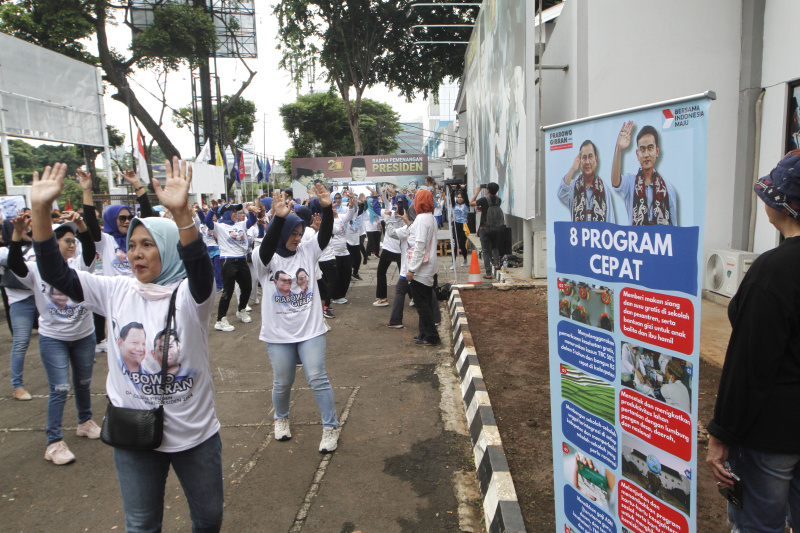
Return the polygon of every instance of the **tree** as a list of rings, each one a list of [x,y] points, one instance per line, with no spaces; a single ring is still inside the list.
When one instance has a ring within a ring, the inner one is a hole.
[[[275,8],[280,27],[281,47],[284,54],[280,66],[291,71],[295,80],[299,81],[320,62],[327,73],[327,78],[337,89],[344,103],[356,154],[363,154],[362,132],[359,124],[362,98],[365,89],[379,83],[395,88],[409,100],[418,93],[436,95],[442,80],[459,78],[463,71],[465,44],[417,45],[417,40],[467,41],[472,30],[467,27],[437,27],[415,28],[411,26],[426,24],[473,24],[478,9],[443,5],[439,7],[410,8],[411,0],[388,1],[364,0],[353,2],[340,2],[336,0],[282,0]]]
[[[286,154],[286,159],[290,160],[294,157],[304,157],[336,155],[347,155],[356,153],[344,103],[332,90],[327,93],[319,93],[300,96],[296,102],[282,106],[279,110],[284,126],[292,142],[292,146]],[[365,141],[364,146],[367,154],[392,153],[398,148],[396,136],[402,130],[397,113],[387,104],[364,98],[361,103],[360,132]]]
[[[112,10],[125,8],[126,3],[112,3],[107,0],[17,0],[0,5],[0,30],[20,38],[85,62],[100,65],[104,72],[103,80],[114,88],[113,99],[128,107],[130,113],[169,158],[181,155],[161,127],[163,115],[156,120],[144,107],[132,89],[129,80],[134,68],[147,69],[158,68],[163,73],[174,71],[182,65],[195,67],[208,60],[209,51],[215,50],[217,44],[215,22],[202,7],[194,7],[185,3],[152,1],[159,6],[153,11],[153,23],[145,30],[137,33],[132,39],[129,56],[125,56],[109,46],[107,28],[114,23]],[[250,75],[230,101],[235,101],[249,85],[256,73],[248,68]],[[97,55],[90,53],[83,43],[92,36],[97,43]]]
[[[34,146],[19,139],[10,139],[8,143],[10,156],[12,160],[14,178],[17,184],[31,184],[33,171],[41,172],[47,165],[51,165],[55,162],[62,162],[66,164],[69,170],[73,171],[84,164],[83,158],[79,150],[75,146],[69,145],[46,145]],[[6,181],[3,172],[0,168],[0,176],[2,176],[2,185],[0,189],[0,193],[7,194]]]
[[[250,141],[256,119],[256,106],[253,101],[240,97],[233,100],[231,95],[225,95],[222,99],[222,113],[223,126],[222,130],[225,145],[240,149]],[[172,118],[173,123],[179,128],[187,127],[194,133],[193,110],[191,106],[185,106],[174,111]],[[202,111],[198,108],[198,123],[202,122]],[[217,115],[217,106],[213,105],[213,115]]]

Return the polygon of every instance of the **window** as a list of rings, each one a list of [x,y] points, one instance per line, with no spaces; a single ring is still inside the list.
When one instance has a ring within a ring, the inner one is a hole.
[[[787,130],[785,152],[800,148],[800,108],[798,104],[800,101],[800,81],[790,84],[787,111]]]

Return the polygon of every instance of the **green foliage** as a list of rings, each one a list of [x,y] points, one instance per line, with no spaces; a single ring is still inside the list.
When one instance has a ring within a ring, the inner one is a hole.
[[[240,96],[230,104],[232,95],[225,95],[222,99],[223,119],[226,129],[228,140],[232,139],[235,146],[238,150],[251,141],[255,120],[256,106],[254,102]],[[177,109],[177,113],[173,113],[172,122],[179,128],[187,127],[192,128],[193,122],[191,105]],[[202,111],[198,108],[198,121],[202,123]],[[213,105],[212,112],[216,117],[217,111],[217,106]]]
[[[287,160],[298,157],[311,157],[313,152],[318,156],[341,155],[350,155],[355,153],[355,146],[349,125],[343,100],[331,91],[327,93],[319,93],[300,96],[294,103],[284,105],[279,110],[284,126],[292,142],[292,146],[285,155]],[[364,153],[372,154],[393,153],[398,147],[396,137],[402,129],[399,120],[399,115],[387,104],[364,98],[361,103],[360,131],[364,142]]]
[[[32,175],[34,171],[42,172],[45,166],[58,162],[67,163],[68,172],[74,172],[76,168],[83,165],[83,157],[70,145],[43,145],[36,147],[23,141],[10,138],[8,142],[15,183],[19,185],[29,185],[32,181]],[[0,194],[7,194],[5,175],[0,169]]]
[[[85,62],[96,64],[98,59],[86,50],[85,39],[95,34],[95,27],[84,16],[93,3],[79,0],[24,0],[6,3],[0,7],[0,31]]]
[[[167,3],[153,10],[153,23],[144,30],[134,35],[130,48],[137,60],[137,67],[142,68],[160,66],[168,70],[178,70],[183,62],[194,68],[203,60],[207,60],[209,53],[217,47],[216,31],[212,18],[200,7],[192,7],[186,4]]]

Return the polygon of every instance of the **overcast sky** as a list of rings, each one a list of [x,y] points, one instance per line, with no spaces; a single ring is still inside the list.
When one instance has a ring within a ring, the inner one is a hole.
[[[277,68],[282,54],[277,50],[278,23],[267,2],[256,2],[256,14],[258,58],[247,60],[250,68],[258,72],[253,81],[243,94],[245,98],[254,101],[257,107],[256,122],[252,139],[257,152],[265,151],[270,157],[281,158],[291,145],[287,135],[283,129],[278,111],[281,105],[296,101],[296,90],[289,80],[289,73]],[[414,120],[424,114],[424,104],[421,98],[409,103],[383,86],[366,90],[364,97],[389,104],[399,114],[402,120]],[[191,83],[188,68],[176,73],[170,73],[167,85],[167,103],[176,108],[191,104]],[[248,74],[239,59],[217,59],[223,94],[234,94]],[[143,89],[159,94],[153,73],[138,70],[133,76],[133,87],[138,98],[157,120],[161,105]],[[180,151],[183,157],[195,157],[194,137],[187,128],[179,129],[172,125],[168,110],[164,122],[164,129]],[[111,89],[105,99],[107,121],[125,133],[127,148],[131,144],[127,107],[111,99]],[[130,42],[130,30],[121,23],[109,32],[110,45],[125,52]],[[325,80],[317,80],[315,90],[326,89]],[[89,44],[90,50],[96,54],[96,45]],[[307,93],[309,89],[306,83],[300,93]]]

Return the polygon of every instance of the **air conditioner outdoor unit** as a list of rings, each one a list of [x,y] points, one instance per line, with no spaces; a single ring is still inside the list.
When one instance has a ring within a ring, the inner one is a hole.
[[[745,274],[758,254],[739,250],[727,249],[709,249],[706,256],[705,279],[706,288],[711,291],[731,298],[736,292]]]

